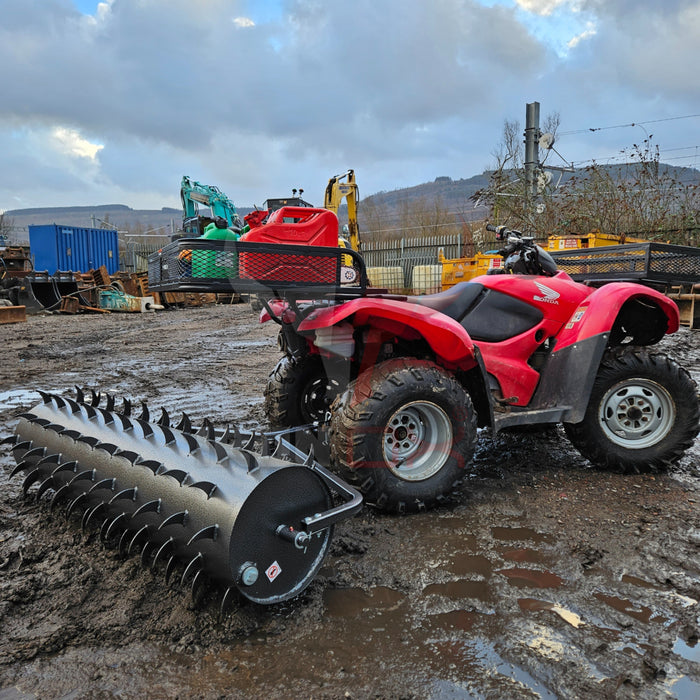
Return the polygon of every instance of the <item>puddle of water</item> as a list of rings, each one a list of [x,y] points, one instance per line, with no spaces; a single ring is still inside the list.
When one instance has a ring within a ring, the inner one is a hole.
[[[511,549],[500,552],[504,559],[511,561],[523,563],[545,564],[547,559],[542,552],[541,552],[527,548],[521,549]]]
[[[377,587],[367,591],[355,588],[339,589],[327,589],[324,593],[324,603],[327,614],[333,617],[353,618],[362,616],[368,613],[381,613],[381,609],[394,610],[402,603],[406,596],[399,592],[387,587]]]
[[[644,623],[649,623],[654,613],[649,607],[641,605],[637,606],[632,602],[623,598],[606,594],[597,591],[594,596],[599,600],[618,611]],[[656,623],[662,624],[667,620],[660,616],[656,616],[652,619]]]
[[[653,590],[664,590],[664,588],[652,583],[634,576],[627,574],[623,574],[621,577],[621,581],[624,583],[628,583],[635,586]]]
[[[674,645],[673,650],[674,653],[694,663],[700,663],[700,644],[697,642],[691,645],[679,638]]]
[[[520,541],[527,540],[539,543],[546,543],[551,542],[551,536],[538,532],[532,528],[522,527],[493,527],[491,530],[493,538],[504,541]]]
[[[468,598],[474,598],[484,602],[491,601],[493,592],[490,586],[487,582],[466,580],[465,579],[443,583],[437,583],[426,586],[423,590],[422,595],[439,595],[456,600]]]
[[[492,564],[485,556],[479,555],[466,555],[458,552],[448,559],[445,567],[449,572],[459,576],[466,576],[472,574],[485,577],[489,577],[492,573]]]
[[[676,699],[677,700],[697,700],[700,696],[700,684],[685,676],[674,682],[670,689]]]
[[[515,568],[498,570],[494,573],[499,573],[507,577],[512,585],[523,587],[552,588],[560,587],[563,583],[563,579],[552,572],[516,567]]]

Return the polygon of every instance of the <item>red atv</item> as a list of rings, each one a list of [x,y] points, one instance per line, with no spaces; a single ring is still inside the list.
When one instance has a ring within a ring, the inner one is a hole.
[[[312,423],[327,424],[331,463],[362,490],[367,501],[385,510],[410,513],[443,503],[463,476],[472,456],[477,427],[489,427],[495,432],[509,427],[563,423],[568,438],[583,456],[599,467],[634,472],[661,469],[677,461],[699,433],[700,411],[696,386],[686,370],[651,346],[680,327],[677,305],[659,292],[635,283],[611,283],[596,289],[573,281],[565,272],[558,272],[551,256],[517,231],[492,228],[504,242],[504,273],[479,277],[437,294],[422,296],[365,295],[300,301],[268,301],[261,318],[281,323],[280,342],[284,355],[270,376],[265,393],[266,412],[272,428],[286,428]]]

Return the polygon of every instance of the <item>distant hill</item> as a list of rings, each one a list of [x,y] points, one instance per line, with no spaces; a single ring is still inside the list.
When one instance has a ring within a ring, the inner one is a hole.
[[[28,240],[28,225],[54,223],[71,226],[92,227],[104,226],[106,221],[112,227],[134,234],[152,232],[170,235],[171,227],[177,232],[181,224],[182,213],[180,209],[165,207],[158,209],[134,209],[122,204],[109,205],[20,209],[5,211],[5,217],[13,222],[12,240],[19,243]],[[363,198],[359,206],[360,228],[367,230],[364,219],[370,217],[370,212],[380,210],[383,221],[398,220],[401,209],[412,204],[429,203],[439,198],[442,208],[454,213],[464,220],[475,220],[484,218],[488,213],[485,207],[476,207],[471,198],[477,192],[489,184],[489,171],[479,175],[455,180],[446,176],[436,177],[433,181],[390,191],[381,191]],[[700,173],[697,169],[660,164],[661,171],[670,175],[683,184],[700,184]],[[633,177],[637,164],[599,166],[610,170],[611,174],[620,178]],[[237,209],[242,217],[252,209],[241,207]],[[580,168],[574,175],[582,176],[586,172]],[[343,222],[345,212],[341,209],[340,217]],[[572,175],[565,174],[563,182]],[[358,180],[361,189],[362,183],[359,175]]]

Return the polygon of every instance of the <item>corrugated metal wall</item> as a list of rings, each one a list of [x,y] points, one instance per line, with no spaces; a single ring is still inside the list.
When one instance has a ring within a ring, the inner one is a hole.
[[[30,248],[36,270],[47,270],[51,275],[59,270],[64,271],[83,272],[105,266],[110,274],[115,274],[119,268],[119,245],[117,232],[112,230],[75,227],[50,224],[51,225],[29,226]]]

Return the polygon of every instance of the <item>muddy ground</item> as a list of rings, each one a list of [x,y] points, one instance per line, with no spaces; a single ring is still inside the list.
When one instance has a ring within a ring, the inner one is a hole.
[[[386,516],[367,509],[338,527],[325,567],[299,599],[275,607],[237,606],[221,621],[214,593],[196,608],[185,590],[165,584],[162,572],[141,569],[137,556],[124,559],[100,544],[98,533],[81,534],[79,521],[49,511],[47,500],[21,497],[21,478],[8,479],[14,459],[4,446],[0,460],[0,698],[218,697],[321,698],[700,698],[700,442],[667,474],[627,476],[595,470],[570,447],[560,429],[536,434],[480,435],[475,462],[456,502],[446,509],[414,516]],[[248,306],[234,305],[132,315],[37,316],[22,324],[0,326],[0,438],[11,433],[19,414],[39,401],[34,389],[70,392],[75,385],[101,388],[196,418],[211,416],[218,425],[234,419],[249,427],[263,423],[262,394],[266,377],[277,358],[274,324],[260,325]],[[700,380],[700,332],[684,330],[663,345]]]

